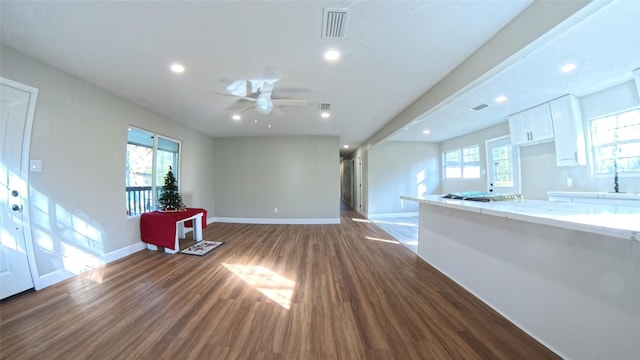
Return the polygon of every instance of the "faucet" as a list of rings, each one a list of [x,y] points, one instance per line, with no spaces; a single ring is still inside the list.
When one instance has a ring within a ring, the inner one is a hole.
[[[617,163],[615,159],[614,160],[614,191],[615,193],[619,193],[619,185],[618,178]]]

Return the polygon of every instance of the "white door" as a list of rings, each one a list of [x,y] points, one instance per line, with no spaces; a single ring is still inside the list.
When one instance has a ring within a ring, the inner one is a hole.
[[[511,138],[507,136],[486,140],[487,166],[487,183],[489,192],[500,194],[509,194],[520,193],[520,172],[519,147],[511,145]]]
[[[37,90],[27,87],[4,78],[0,78],[0,109],[1,113],[0,128],[0,213],[0,299],[10,296],[34,287],[30,266],[25,232],[30,230],[24,226],[25,222],[23,209],[26,205],[28,189],[27,184],[27,167],[22,163],[28,159],[23,159],[23,136],[25,132],[25,127],[30,128]]]

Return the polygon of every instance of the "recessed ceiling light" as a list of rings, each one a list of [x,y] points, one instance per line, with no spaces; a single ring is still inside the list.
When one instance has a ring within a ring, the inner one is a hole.
[[[343,148],[348,149],[349,147],[349,145],[344,145]]]
[[[423,131],[423,135],[424,133],[426,135],[431,133],[432,132],[428,129],[426,129]]]
[[[325,59],[329,61],[333,61],[337,60],[340,56],[340,53],[336,50],[328,50],[324,55]]]
[[[328,112],[322,112],[321,115],[322,118],[326,119],[330,117],[330,113]]]
[[[175,63],[171,65],[170,68],[174,73],[182,73],[185,71],[185,67],[182,65],[178,63]]]
[[[561,71],[567,73],[565,72],[570,72],[574,70],[576,67],[576,65],[572,63],[568,63],[561,67]]]
[[[269,123],[268,128],[271,128],[271,124],[270,125]]]
[[[495,98],[495,102],[497,103],[501,103],[507,100],[507,97],[503,96],[499,96]]]
[[[236,121],[241,119],[241,116],[237,114],[234,114],[232,117],[233,120],[237,120]]]

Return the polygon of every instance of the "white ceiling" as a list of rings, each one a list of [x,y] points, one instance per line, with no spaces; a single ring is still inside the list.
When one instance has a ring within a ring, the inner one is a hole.
[[[594,9],[584,9],[588,13],[594,12],[566,30],[556,31],[538,44],[517,54],[486,81],[463,90],[447,101],[446,105],[434,108],[388,139],[402,141],[441,141],[506,121],[509,115],[568,94],[580,97],[633,79],[633,70],[640,68],[640,0],[624,0],[620,1],[593,3]],[[571,73],[562,73],[559,68],[568,63],[574,63],[578,67]],[[482,102],[490,106],[478,112],[469,110]],[[497,96],[506,96],[509,100],[499,104],[494,101]],[[431,133],[426,135],[422,132],[430,128]]]
[[[1,42],[8,46],[214,137],[270,135],[338,135],[342,145],[358,146],[458,65],[530,4],[531,0],[483,0],[477,1],[164,1],[79,2],[45,1],[1,1]],[[305,108],[284,108],[286,118],[245,112],[241,121],[232,121],[236,99],[216,94],[237,80],[278,78],[272,96],[308,100]],[[325,7],[348,8],[352,11],[344,40],[321,39],[322,14]],[[342,58],[331,64],[323,60],[323,52],[332,47],[341,50]],[[328,119],[320,119],[318,108],[320,102],[331,102],[332,116]],[[181,75],[171,73],[168,66],[175,61],[185,64],[186,72]]]
[[[338,135],[342,144],[357,147],[440,80],[530,4],[531,0],[453,1],[176,1],[70,2],[0,1],[1,39],[3,44],[88,81],[214,137],[273,135]],[[485,82],[470,85],[417,119],[389,139],[419,141],[441,141],[505,121],[507,115],[569,93],[579,96],[631,79],[632,70],[640,67],[640,0],[619,0],[607,5],[602,1],[594,3],[600,10],[566,31],[558,31],[517,54],[490,73]],[[274,98],[307,99],[309,104],[303,108],[284,108],[286,117],[245,112],[241,121],[230,119],[240,105],[233,97],[217,95],[236,80],[278,79],[273,92]],[[351,16],[344,40],[321,39],[323,8],[351,8]],[[343,55],[336,63],[327,63],[322,56],[328,48],[338,48]],[[319,102],[331,102],[332,116],[328,119],[319,118]],[[579,66],[572,74],[563,74],[557,69],[568,61],[575,62]],[[175,61],[185,64],[186,72],[181,75],[171,73],[168,66]],[[481,103],[490,104],[485,110],[473,112],[468,109]],[[492,100],[499,95],[508,96],[506,103],[496,104]],[[432,131],[427,137],[422,133],[427,127]]]

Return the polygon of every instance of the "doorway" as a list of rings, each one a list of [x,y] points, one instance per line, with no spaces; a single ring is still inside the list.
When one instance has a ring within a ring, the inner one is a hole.
[[[357,155],[356,160],[355,178],[356,180],[356,202],[355,207],[356,211],[362,214],[363,208],[363,195],[362,182],[363,176],[362,171],[362,157]]]
[[[29,149],[31,130],[38,90],[32,87],[4,78],[0,76],[0,110],[1,114],[0,127],[0,181],[1,185],[0,202],[1,213],[0,218],[0,300],[29,289],[34,288],[37,271],[32,243],[28,209],[28,171]]]
[[[487,187],[489,192],[500,194],[515,194],[520,193],[520,170],[519,147],[511,145],[511,140],[509,136],[503,136],[496,138],[486,140],[487,168]]]

